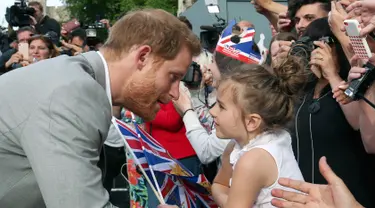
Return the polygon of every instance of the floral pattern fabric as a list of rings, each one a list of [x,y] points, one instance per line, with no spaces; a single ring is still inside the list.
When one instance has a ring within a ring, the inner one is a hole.
[[[129,184],[130,204],[130,208],[147,208],[148,206],[148,199],[146,183],[147,183],[142,174],[137,170],[137,166],[133,157],[132,154],[130,154],[128,150],[124,150],[126,151],[127,165],[127,169]],[[121,117],[124,122],[125,122],[130,126],[134,128],[132,121],[131,113],[128,111],[123,109],[121,113]],[[143,120],[141,118],[137,117],[136,118],[135,117],[136,121],[142,127]]]

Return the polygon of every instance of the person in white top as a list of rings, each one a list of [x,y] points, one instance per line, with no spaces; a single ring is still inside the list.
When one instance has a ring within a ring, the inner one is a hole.
[[[293,57],[290,57],[271,71],[260,65],[244,64],[238,67],[234,67],[229,74],[223,76],[217,91],[217,103],[210,111],[215,123],[217,137],[223,139],[233,138],[224,151],[222,159],[222,165],[212,185],[212,194],[219,207],[226,208],[273,207],[271,203],[272,198],[271,191],[274,188],[286,189],[277,183],[279,177],[285,177],[297,180],[304,180],[292,151],[290,134],[283,129],[293,117],[295,98],[308,80],[309,74]]]

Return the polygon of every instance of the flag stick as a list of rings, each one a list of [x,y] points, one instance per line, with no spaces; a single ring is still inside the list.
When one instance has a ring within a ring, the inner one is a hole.
[[[154,186],[150,180],[148,176],[137,158],[124,137],[121,132],[117,125],[115,117],[112,117],[112,122],[113,124],[116,128],[118,132],[123,140],[125,144],[126,149],[129,151],[142,174],[143,174],[146,180],[150,185],[151,188],[158,200],[161,204],[165,204],[163,197],[157,192]]]
[[[152,165],[149,164],[150,171],[151,173],[151,177],[152,175],[154,182],[155,180],[155,185],[157,190],[159,194],[162,198],[163,202],[164,205],[165,203],[165,202],[163,198],[163,196],[161,192],[160,187],[157,180],[156,179],[154,172],[152,168]],[[144,149],[143,146],[142,148]]]
[[[155,183],[156,188],[163,201],[162,205],[163,204],[165,204],[162,193],[161,192],[160,187],[157,180],[153,170],[152,166],[149,161],[147,157],[145,157],[149,165],[149,169],[152,177]],[[139,140],[142,147],[143,152],[145,152],[145,150],[139,128],[140,128],[137,123],[135,117],[136,116],[132,113],[131,112],[132,120],[132,121],[136,130],[137,135]]]

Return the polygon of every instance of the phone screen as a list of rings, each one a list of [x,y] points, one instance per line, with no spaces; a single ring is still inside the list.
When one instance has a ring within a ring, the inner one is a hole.
[[[29,44],[27,43],[19,43],[18,49],[21,54],[23,55],[23,59],[25,60],[29,60]]]

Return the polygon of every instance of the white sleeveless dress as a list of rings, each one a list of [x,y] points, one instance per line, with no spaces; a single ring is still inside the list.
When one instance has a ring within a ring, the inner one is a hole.
[[[261,134],[252,140],[245,146],[241,150],[240,145],[236,144],[230,156],[230,162],[232,166],[233,170],[241,156],[252,149],[256,148],[260,148],[265,150],[273,157],[276,162],[277,167],[278,171],[278,175],[277,179],[281,178],[287,178],[304,181],[304,180],[300,170],[297,162],[294,156],[291,144],[291,136],[287,131],[283,130],[273,130]],[[255,203],[253,207],[262,208],[266,208],[273,207],[271,201],[273,198],[271,194],[271,189],[278,188],[286,190],[290,190],[278,184],[277,180],[270,186],[265,188],[260,191]],[[230,182],[231,185],[231,179]]]

